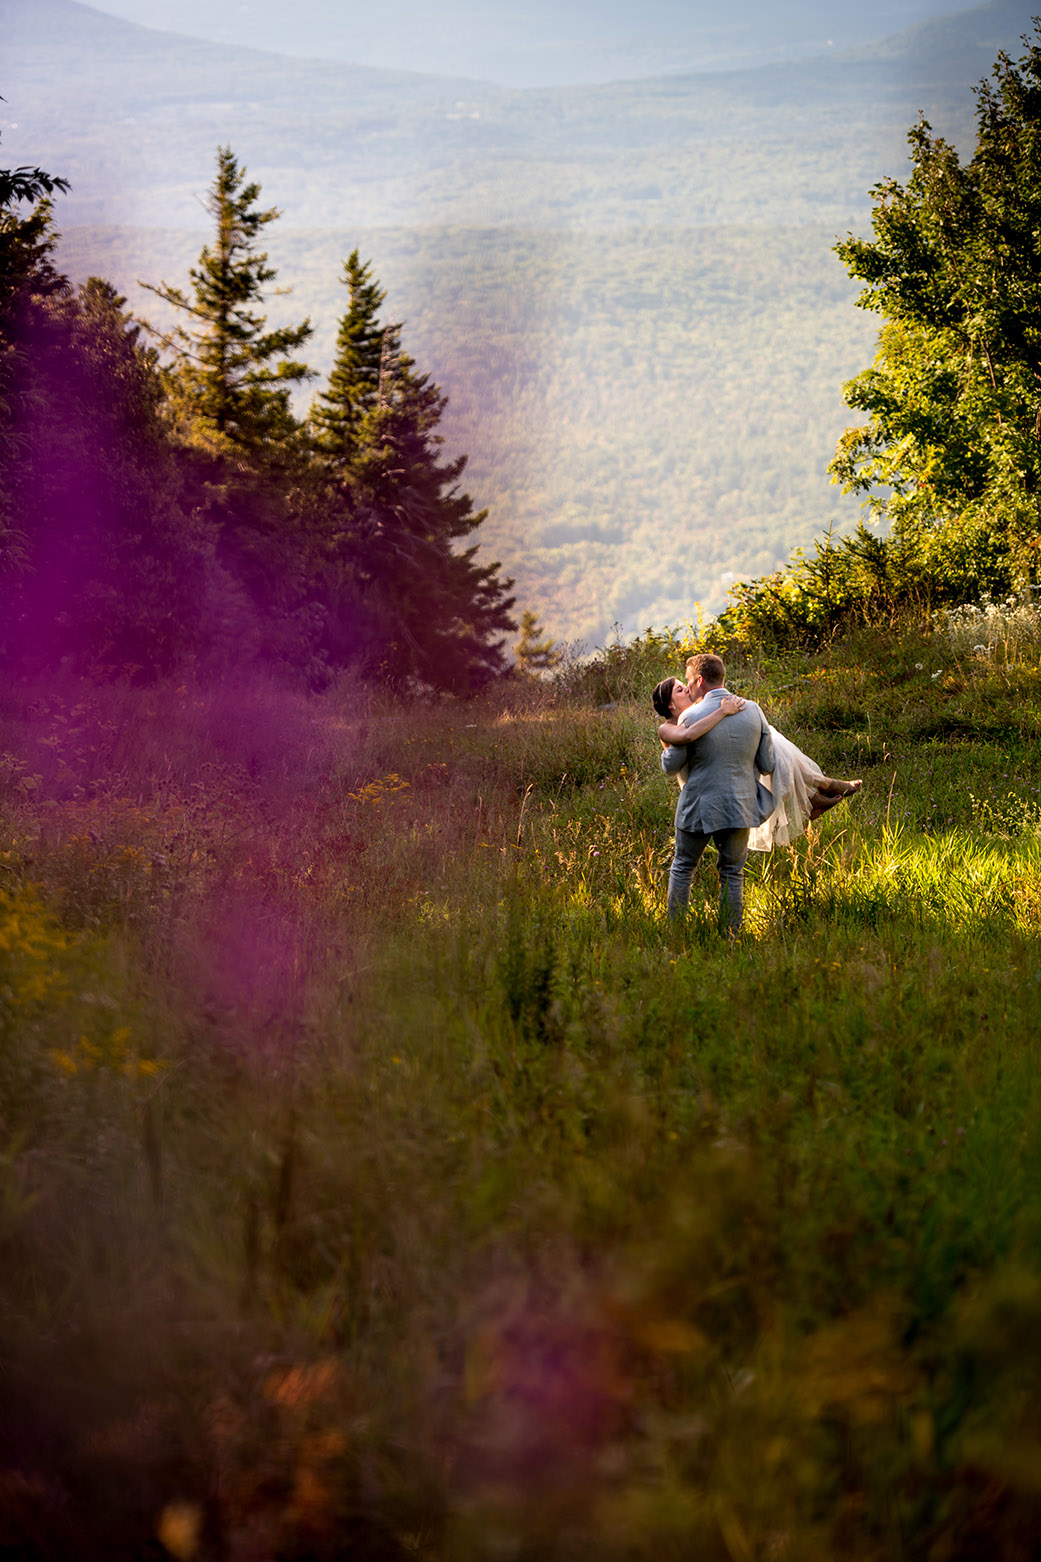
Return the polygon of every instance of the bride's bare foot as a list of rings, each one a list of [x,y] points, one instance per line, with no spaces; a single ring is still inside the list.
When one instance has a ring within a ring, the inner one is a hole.
[[[810,821],[815,820],[844,799],[853,795],[862,788],[862,780],[858,779],[850,781],[839,780],[825,777],[818,784],[811,798]]]
[[[837,799],[853,795],[862,788],[862,779],[844,780],[825,776],[817,783],[816,792],[828,796],[833,796]]]

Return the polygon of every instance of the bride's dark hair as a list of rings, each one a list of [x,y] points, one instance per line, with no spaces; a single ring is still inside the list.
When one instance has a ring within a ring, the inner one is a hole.
[[[673,676],[662,680],[657,684],[652,693],[652,704],[657,714],[664,720],[669,720],[672,714],[671,709],[674,687],[680,680]]]

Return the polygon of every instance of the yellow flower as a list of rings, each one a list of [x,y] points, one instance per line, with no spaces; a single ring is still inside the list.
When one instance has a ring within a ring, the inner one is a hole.
[[[161,1544],[180,1562],[189,1562],[197,1554],[202,1518],[202,1509],[196,1502],[176,1501],[167,1504],[160,1514],[156,1533]]]

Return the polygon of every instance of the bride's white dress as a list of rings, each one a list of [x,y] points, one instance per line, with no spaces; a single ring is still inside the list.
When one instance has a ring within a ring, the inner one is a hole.
[[[775,845],[789,845],[804,832],[812,810],[812,794],[825,775],[819,766],[781,733],[771,727],[775,758],[775,768],[772,775],[760,778],[775,798],[775,808],[765,821],[750,833],[749,850],[768,851]]]
[[[825,775],[818,765],[782,734],[771,726],[776,768],[771,776],[764,775],[760,778],[776,799],[774,810],[763,823],[750,832],[749,849],[766,852],[777,846],[789,845],[804,831],[812,809],[811,795]],[[680,789],[685,783],[689,772],[686,767],[676,775]]]

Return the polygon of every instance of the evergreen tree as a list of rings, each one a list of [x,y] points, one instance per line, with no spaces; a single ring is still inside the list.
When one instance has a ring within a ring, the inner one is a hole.
[[[0,460],[4,468],[4,480],[0,485],[0,576],[22,568],[27,563],[26,536],[20,525],[14,491],[16,482],[14,465],[25,444],[25,431],[32,395],[30,372],[33,331],[47,300],[69,294],[72,285],[52,264],[56,240],[49,197],[55,190],[68,191],[68,182],[36,168],[22,167],[14,170],[0,170]],[[27,202],[31,208],[25,216],[17,208]]]
[[[1001,574],[1003,556],[1018,559],[1020,571],[1036,573],[1041,543],[1041,25],[1035,22],[1035,39],[1018,63],[1001,54],[993,80],[977,89],[977,146],[968,164],[922,120],[909,134],[913,170],[906,186],[890,179],[875,189],[874,240],[848,239],[836,248],[851,275],[868,283],[858,302],[886,317],[874,365],[844,388],[848,404],[868,414],[869,422],[844,434],[831,469],[847,490],[870,493],[872,508],[901,535],[944,534],[976,555],[979,572]]]
[[[344,584],[338,610],[341,637],[371,675],[398,687],[418,679],[436,688],[467,692],[506,668],[499,636],[514,627],[507,594],[512,582],[500,579],[498,563],[478,564],[476,546],[458,548],[485,520],[458,486],[467,458],[444,459],[439,427],[447,399],[400,347],[401,325],[379,325],[378,311],[384,295],[354,251],[344,266],[344,279],[350,290],[348,309],[340,324],[337,358],[330,381],[312,413],[313,444],[329,481],[326,505],[331,574]]]
[[[40,297],[70,290],[68,280],[57,272],[51,261],[57,237],[53,230],[50,195],[57,190],[65,192],[70,188],[67,181],[34,168],[21,167],[14,170],[0,170],[0,323],[3,327],[1,345],[8,349],[17,335],[16,313],[31,297]],[[17,209],[22,202],[31,204],[29,213],[24,216]]]
[[[291,356],[312,334],[311,322],[269,330],[261,308],[265,287],[278,275],[257,245],[262,230],[280,215],[277,208],[261,210],[256,206],[261,187],[249,182],[229,147],[218,149],[217,171],[206,205],[216,227],[215,242],[203,249],[197,267],[191,269],[192,295],[164,283],[149,289],[191,321],[160,338],[174,359],[166,377],[172,400],[191,437],[216,451],[268,450],[289,440],[298,427],[290,406],[291,387],[310,376],[311,370]]]
[[[500,579],[498,563],[478,564],[476,544],[460,550],[457,545],[483,524],[487,511],[474,512],[471,497],[458,489],[467,458],[442,459],[443,438],[438,431],[447,400],[427,375],[416,375],[412,359],[402,352],[390,357],[385,344],[380,394],[360,427],[358,453],[352,473],[360,573],[378,608],[378,632],[367,659],[374,674],[395,686],[418,680],[456,692],[470,692],[506,668],[501,641],[492,638],[516,627],[509,613],[514,601],[506,595],[513,581]]]
[[[163,284],[151,290],[188,319],[164,337],[153,331],[171,355],[164,371],[168,416],[187,448],[182,452],[187,505],[212,549],[209,596],[219,606],[229,653],[237,641],[243,653],[313,672],[314,644],[321,622],[316,575],[321,563],[317,534],[320,518],[310,513],[306,442],[291,406],[292,389],[312,372],[292,355],[311,336],[311,322],[269,330],[263,307],[266,286],[277,276],[259,245],[264,229],[279,216],[277,208],[260,209],[258,184],[250,182],[229,148],[221,147],[207,205],[216,233],[190,273],[191,291]]]
[[[546,671],[550,671],[560,663],[562,654],[560,649],[546,634],[534,611],[529,609],[523,612],[520,622],[520,636],[514,647],[515,666],[523,675],[534,676]]]
[[[379,324],[379,312],[386,295],[372,277],[368,263],[362,263],[356,248],[343,264],[342,284],[348,288],[348,308],[340,320],[336,346],[336,356],[326,390],[320,392],[311,409],[310,422],[315,447],[334,471],[348,470],[356,456],[362,421],[378,402],[381,366],[387,353],[394,351],[388,337],[396,328],[384,327]]]
[[[27,570],[9,582],[2,602],[3,646],[8,667],[48,666],[65,659],[85,671],[134,669],[148,675],[168,669],[189,653],[198,639],[202,550],[180,508],[181,478],[161,414],[162,392],[154,353],[141,347],[138,327],[124,311],[124,302],[107,283],[92,277],[75,295],[57,290],[37,300],[23,321],[24,356],[3,486],[10,516],[23,538]]]

